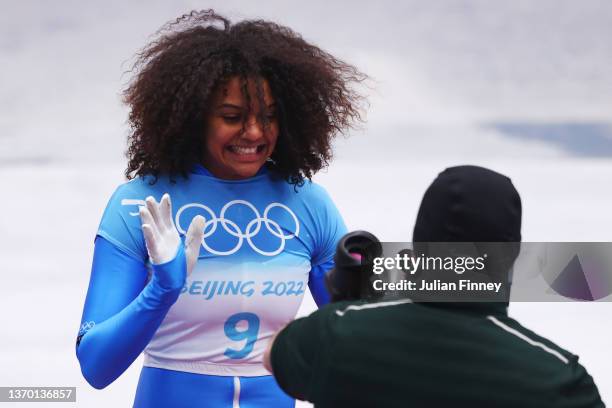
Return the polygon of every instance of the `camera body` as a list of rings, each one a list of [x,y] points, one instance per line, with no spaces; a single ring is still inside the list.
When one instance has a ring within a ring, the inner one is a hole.
[[[374,299],[380,296],[372,288],[371,279],[373,272],[373,260],[381,256],[382,252],[382,245],[376,236],[366,231],[359,230],[348,233],[342,237],[338,244],[334,258],[335,264],[334,268],[327,274],[326,279],[327,288],[331,295],[331,302],[349,300]]]

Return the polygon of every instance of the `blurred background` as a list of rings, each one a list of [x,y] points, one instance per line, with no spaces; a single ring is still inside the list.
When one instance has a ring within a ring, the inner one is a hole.
[[[350,229],[368,229],[386,241],[409,241],[420,200],[427,186],[443,168],[460,164],[480,164],[510,176],[521,194],[524,212],[523,237],[525,241],[611,241],[612,219],[612,3],[603,0],[475,1],[308,1],[130,1],[81,2],[65,1],[0,2],[0,258],[2,282],[0,286],[0,386],[77,386],[77,407],[131,406],[141,364],[140,360],[104,391],[93,390],[82,378],[73,348],[88,282],[94,236],[105,204],[117,185],[124,181],[127,110],[120,101],[135,54],[165,22],[193,9],[213,8],[233,20],[263,18],[289,26],[311,42],[358,67],[372,78],[364,92],[370,97],[366,124],[337,140],[336,155],[328,170],[314,177],[331,193]],[[594,378],[604,401],[612,402],[612,342],[612,302],[589,303],[515,303],[509,313],[531,329],[576,353]],[[311,298],[306,298],[299,313],[304,315],[315,309]]]

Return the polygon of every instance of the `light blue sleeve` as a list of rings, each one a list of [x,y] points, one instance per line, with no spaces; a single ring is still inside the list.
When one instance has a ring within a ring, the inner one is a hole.
[[[326,190],[315,184],[311,184],[312,196],[308,198],[317,206],[315,210],[318,234],[317,240],[317,246],[314,250],[308,285],[312,295],[317,305],[321,307],[330,302],[330,297],[325,284],[325,276],[334,266],[334,257],[338,241],[347,233],[347,229],[343,220],[338,210]]]
[[[77,354],[84,377],[94,388],[104,388],[125,371],[144,349],[161,323],[170,307],[177,299],[183,283],[166,279],[172,276],[184,276],[186,264],[182,247],[176,257],[167,264],[153,266],[152,278],[148,280],[148,271],[145,265],[148,258],[137,207],[144,203],[143,196],[153,192],[139,191],[143,180],[135,180],[119,187],[110,199],[100,223],[95,243],[94,254],[89,286],[77,341]]]
[[[160,325],[169,309],[179,296],[182,285],[165,286],[166,282],[158,280],[159,271],[163,270],[165,274],[181,274],[175,269],[186,268],[185,256],[181,245],[176,257],[167,263],[154,266],[153,278],[147,283],[147,271],[144,264],[99,236],[96,240],[91,276],[81,324],[77,339],[76,351],[83,376],[95,388],[103,388],[111,383],[125,371],[144,349]]]

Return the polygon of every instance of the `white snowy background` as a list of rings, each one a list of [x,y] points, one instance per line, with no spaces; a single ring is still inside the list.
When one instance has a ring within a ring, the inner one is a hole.
[[[0,0],[0,340],[0,386],[77,386],[77,407],[131,406],[140,367],[140,360],[104,391],[93,390],[82,378],[73,348],[88,282],[94,235],[107,199],[123,179],[127,110],[119,101],[134,54],[163,23],[187,11],[212,7],[232,18],[266,18],[290,26],[308,40],[354,64],[372,77],[366,125],[338,142],[336,160],[315,179],[329,190],[351,229],[368,229],[386,241],[409,241],[421,196],[438,172],[454,164],[479,164],[511,176],[522,197],[524,212],[523,236],[525,241],[611,241],[612,217],[612,3],[605,1],[489,1],[308,1],[190,1],[144,2],[17,1]],[[509,313],[528,327],[577,354],[596,381],[604,401],[612,401],[612,303],[516,303]],[[301,316],[313,310],[312,299],[306,299],[300,311]]]

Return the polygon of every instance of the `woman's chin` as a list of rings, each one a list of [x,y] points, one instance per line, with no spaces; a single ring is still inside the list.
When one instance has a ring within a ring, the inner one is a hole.
[[[250,178],[255,176],[259,171],[264,164],[260,162],[253,162],[251,163],[242,163],[232,166],[231,170],[226,174],[226,177],[219,177],[222,178],[232,179],[236,180]]]

